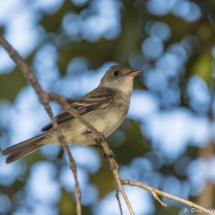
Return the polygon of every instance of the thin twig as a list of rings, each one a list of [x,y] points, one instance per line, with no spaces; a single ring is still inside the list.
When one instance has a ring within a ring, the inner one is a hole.
[[[116,181],[115,179],[116,192],[115,196],[118,202],[119,207],[120,211],[120,214],[123,215],[123,213],[120,200],[119,195],[119,189]]]
[[[81,215],[81,194],[79,186],[77,177],[76,164],[69,150],[64,137],[53,115],[51,108],[49,104],[50,100],[50,98],[49,94],[44,91],[43,91],[34,74],[33,73],[26,64],[21,56],[15,51],[13,49],[8,43],[1,35],[0,38],[0,44],[6,49],[10,56],[17,65],[21,70],[27,79],[28,79],[32,86],[35,90],[38,95],[40,100],[52,121],[53,125],[54,128],[57,133],[58,137],[58,139],[63,149],[66,153],[69,159],[70,164],[70,168],[73,172],[75,180],[75,186],[77,202],[77,215]]]
[[[152,189],[151,193],[155,199],[159,202],[160,202],[161,205],[167,207],[167,205],[160,200],[154,189]]]
[[[206,212],[208,214],[215,215],[215,213],[214,212],[210,210],[200,206],[190,201],[185,200],[183,199],[169,194],[153,188],[143,184],[142,182],[135,182],[127,180],[121,180],[121,181],[123,185],[127,185],[139,187],[144,189],[150,192],[151,194],[154,190],[155,193],[164,197],[170,199],[180,202],[194,208],[198,209],[199,211]]]

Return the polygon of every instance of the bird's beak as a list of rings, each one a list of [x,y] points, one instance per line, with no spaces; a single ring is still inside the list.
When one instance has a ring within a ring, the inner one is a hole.
[[[132,71],[126,75],[130,76],[133,76],[134,77],[140,73],[142,71],[140,70],[134,70],[136,71]]]

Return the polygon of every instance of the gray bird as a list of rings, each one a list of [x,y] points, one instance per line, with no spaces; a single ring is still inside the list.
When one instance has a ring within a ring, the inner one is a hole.
[[[136,75],[140,73],[141,70],[133,71],[129,68],[120,65],[110,66],[110,68],[103,77],[98,87],[81,98],[72,104],[70,105],[76,110],[100,132],[106,137],[113,133],[123,121],[127,115],[130,104],[130,99],[133,88],[133,80]],[[52,123],[50,123],[40,130],[45,133],[43,133],[37,136],[8,148],[2,151],[2,155],[9,155],[6,159],[6,164],[11,163],[28,154],[48,144],[55,146],[60,144],[58,140],[57,134],[54,129]],[[82,146],[95,145],[94,135],[81,123],[69,113],[65,111],[62,111],[55,117],[65,138],[68,145],[77,145]]]

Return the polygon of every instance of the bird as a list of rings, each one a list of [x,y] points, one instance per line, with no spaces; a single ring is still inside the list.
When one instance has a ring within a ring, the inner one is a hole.
[[[129,109],[131,96],[133,89],[133,80],[135,76],[139,74],[142,70],[133,70],[128,67],[120,65],[113,65],[107,70],[98,87],[71,104],[71,107],[75,109],[100,132],[104,135],[105,139],[116,130],[126,117]],[[41,129],[42,134],[12,146],[2,151],[2,156],[7,156],[6,160],[6,164],[11,163],[40,148],[48,144],[54,146],[59,145],[58,137],[53,127],[52,123],[50,123]],[[63,109],[55,118],[66,140],[67,145],[72,146],[72,145],[85,146],[98,146],[95,144],[94,135],[85,126],[69,113]]]

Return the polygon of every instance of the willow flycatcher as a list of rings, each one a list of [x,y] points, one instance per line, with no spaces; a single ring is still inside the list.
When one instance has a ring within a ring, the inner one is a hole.
[[[115,65],[110,67],[110,68],[103,77],[98,87],[75,102],[71,106],[75,109],[100,132],[106,137],[113,133],[123,121],[127,115],[130,104],[130,99],[133,88],[133,79],[141,70],[133,71],[130,68],[119,65]],[[62,111],[55,117],[65,138],[68,145],[73,145],[86,146],[95,144],[94,136],[86,127],[70,114],[66,111]],[[53,129],[52,122],[40,130],[44,133],[23,142],[17,144],[6,149],[2,153],[2,155],[9,155],[6,159],[6,163],[11,163],[33,151],[47,144],[54,145],[59,145],[57,134]]]

